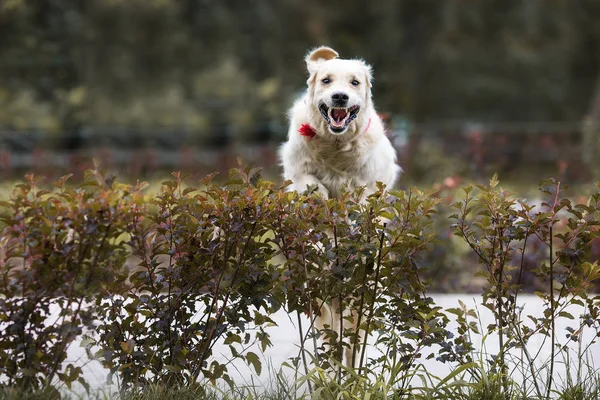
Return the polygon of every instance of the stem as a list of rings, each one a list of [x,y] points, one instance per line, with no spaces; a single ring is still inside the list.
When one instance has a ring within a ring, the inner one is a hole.
[[[502,382],[505,396],[508,400],[508,369],[505,360],[504,326],[505,321],[504,318],[504,308],[503,297],[505,289],[503,280],[504,272],[505,260],[499,257],[497,260],[499,264],[498,267],[496,281],[496,306],[498,310],[497,318],[499,342],[499,352],[498,359],[502,373],[501,374]],[[492,259],[497,258],[493,256],[496,243],[496,237],[500,238],[503,236],[503,232],[501,228],[497,226],[496,231],[496,235],[494,235]],[[499,249],[501,255],[504,250],[501,239],[499,239]]]
[[[362,320],[364,309],[365,291],[364,289],[366,284],[367,270],[367,265],[365,265],[363,276],[363,279],[361,287],[363,289],[360,298],[359,308],[357,318],[357,322],[355,336],[353,341],[352,350],[352,355],[351,366],[353,370],[354,368],[355,362],[357,350],[358,350],[360,334],[360,328]]]
[[[379,249],[373,291],[372,301],[369,308],[369,314],[367,318],[367,323],[365,331],[365,336],[363,346],[361,350],[361,356],[359,364],[358,375],[360,376],[362,368],[363,368],[366,351],[371,322],[372,321],[375,302],[378,283],[379,283],[379,278],[381,266],[381,261],[382,251],[384,239],[385,229],[388,223],[384,223],[380,238]]]
[[[550,297],[551,319],[551,352],[549,378],[547,386],[546,397],[549,399],[553,381],[553,377],[555,356],[555,314],[554,289],[554,273],[553,234],[553,225],[556,214],[556,208],[560,191],[560,182],[557,182],[555,196],[552,210],[554,214],[549,226],[549,248],[550,256],[549,254],[550,262],[549,266],[550,268]]]
[[[208,326],[210,321],[210,317],[214,308],[216,307],[217,297],[223,277],[225,273],[225,267],[222,272],[217,278],[213,296],[211,302],[210,306],[208,308],[205,313],[206,317],[206,321],[202,322],[204,317],[200,320],[200,326],[204,325],[201,337],[205,338],[208,331]],[[216,262],[216,251],[212,256],[211,261],[211,265],[215,266]],[[229,257],[224,254],[224,259],[227,259]],[[223,251],[225,254],[226,245]]]
[[[337,360],[339,361],[337,378],[338,376],[338,384],[341,384],[341,371],[343,359],[343,311],[342,296],[341,291],[338,296],[338,303],[339,325],[339,330],[337,352]],[[336,257],[335,263],[337,268],[339,268],[339,251],[337,233],[337,225],[334,223],[333,230],[334,245]],[[335,307],[334,301],[331,305],[332,311],[332,315],[334,315]]]
[[[314,326],[317,317],[314,313],[312,307],[312,300],[309,294],[308,301],[309,315],[311,319],[311,322],[306,334],[307,335],[312,332],[313,345],[315,350],[315,355],[317,355],[318,349],[318,345],[316,335],[314,331]],[[303,286],[305,293],[310,294],[306,290],[306,283],[309,279],[306,257],[306,250],[304,246],[302,246],[302,261],[304,269],[305,276],[305,280]],[[324,299],[321,304],[319,311],[323,305],[327,299]],[[303,343],[306,339],[306,336],[302,341]]]
[[[209,337],[206,343],[208,347],[206,352],[203,352],[200,367],[206,359],[208,354],[214,346],[216,340],[211,343],[213,341],[215,332],[220,322],[223,315],[233,288],[236,279],[238,275],[241,268],[242,261],[251,240],[258,221],[256,219],[253,223],[243,248],[238,258],[236,268],[228,291],[227,292],[223,301],[223,305],[219,311],[216,319],[215,324],[209,335]]]
[[[534,384],[538,397],[542,399],[542,392],[538,384],[537,378],[535,380],[536,372],[535,374],[536,368],[535,370],[534,360],[529,352],[526,347],[526,344],[522,336],[520,329],[520,322],[512,321],[513,326],[517,334],[516,336],[520,343],[521,349],[527,360],[528,365],[532,375],[533,379],[532,380]]]
[[[338,349],[338,359],[340,362],[338,368],[338,384],[342,385],[341,384],[341,376],[343,357],[343,339],[344,335],[343,318],[343,304],[342,302],[343,300],[341,292],[338,296],[339,316],[339,326]],[[334,306],[332,303],[332,308]]]
[[[498,314],[497,319],[498,325],[499,347],[499,356],[498,356],[500,367],[502,372],[501,374],[502,380],[505,396],[508,400],[508,375],[507,377],[508,370],[507,366],[505,362],[505,355],[504,332],[503,325],[504,327],[504,317],[502,297],[501,286],[502,282],[500,280],[497,284],[497,300]],[[499,271],[499,275],[501,278],[503,271],[503,265],[501,265]]]
[[[58,346],[59,348],[55,355],[53,365],[47,379],[47,385],[50,385],[53,378],[60,366],[60,356],[66,349],[67,345],[70,341],[70,336],[73,334],[69,331],[62,340]],[[92,263],[88,271],[84,287],[87,288],[91,283],[93,272],[97,267],[99,256],[102,251],[112,225],[109,223],[105,231]],[[78,316],[81,310],[84,297],[82,295],[77,303],[77,307],[71,317],[70,328],[74,326],[74,321]],[[69,299],[69,303],[73,296],[75,278],[70,288]],[[83,260],[89,246],[86,246],[83,253],[80,258],[80,264],[83,264]]]
[[[298,308],[296,311],[300,344],[300,352],[304,368],[305,376],[308,376],[308,365],[306,357],[305,342],[301,313]],[[289,260],[290,258],[287,245],[286,244],[285,235],[281,234],[280,237],[281,245],[281,249],[286,259]],[[312,395],[312,384],[310,380],[307,380],[310,395]],[[279,230],[281,233],[283,224],[280,218],[279,221]],[[291,269],[288,263],[288,269],[291,275]],[[283,215],[280,209],[279,216]]]
[[[367,278],[367,273],[368,269],[373,267],[374,260],[370,259],[364,266],[363,273],[363,277],[360,288],[361,288],[362,292],[360,296],[359,309],[358,308],[356,327],[355,331],[355,335],[353,339],[352,350],[351,368],[354,369],[356,358],[357,352],[359,347],[360,335],[360,328],[364,311],[365,290]],[[372,221],[374,220],[373,215],[373,210],[372,207],[369,211],[369,220]],[[407,207],[407,210],[410,210],[410,192],[409,194],[409,199]],[[407,223],[403,224],[402,233],[404,233]],[[371,237],[367,237],[367,243],[371,243]]]
[[[308,376],[308,366],[306,357],[306,353],[304,345],[305,340],[303,331],[303,327],[301,318],[301,314],[299,310],[295,313],[297,314],[297,318],[299,330],[300,344],[300,350],[304,368],[305,372],[305,376]],[[313,394],[311,380],[307,380],[309,391],[309,393]]]
[[[170,364],[173,365],[173,342],[171,324],[172,323],[171,316],[172,309],[171,296],[172,285],[173,265],[173,255],[172,257],[173,249],[172,245],[173,237],[172,231],[170,236],[171,236],[169,248],[169,253],[171,253],[169,256],[168,278],[168,282],[167,299],[168,303],[167,307],[168,311],[167,316],[167,322],[165,325],[166,334],[169,345],[169,352]]]
[[[517,300],[521,283],[522,279],[522,275],[524,268],[524,263],[525,257],[524,259],[528,238],[530,237],[528,233],[524,239],[523,248],[521,256],[521,260],[518,278],[517,281],[517,288],[515,292],[515,295],[513,308],[516,307]]]
[[[547,389],[546,397],[549,398],[551,390],[553,379],[554,366],[555,356],[555,314],[554,291],[554,274],[553,267],[554,263],[553,254],[553,226],[550,224],[549,231],[550,262],[550,296],[551,318],[551,351],[550,368]]]
[[[227,262],[230,254],[227,248],[227,243],[229,239],[229,230],[226,230],[225,243],[223,246],[223,261],[224,265],[223,270],[218,277],[215,287],[211,303],[206,314],[206,321],[201,335],[203,343],[201,346],[201,359],[197,370],[194,374],[194,382],[197,378],[201,371],[203,363],[207,356],[204,353],[208,351],[208,343],[206,340],[211,316],[213,312],[217,308],[218,296],[221,284],[227,268]],[[213,266],[215,263],[215,256],[213,253]],[[218,237],[220,242],[221,235],[219,233]],[[236,239],[237,241],[237,234]]]

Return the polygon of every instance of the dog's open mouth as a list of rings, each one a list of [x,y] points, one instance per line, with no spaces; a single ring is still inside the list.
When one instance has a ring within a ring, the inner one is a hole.
[[[361,108],[357,105],[347,108],[333,107],[329,108],[323,103],[319,104],[319,109],[321,114],[328,124],[331,131],[335,133],[340,133],[344,131],[347,127],[356,117],[360,109]]]

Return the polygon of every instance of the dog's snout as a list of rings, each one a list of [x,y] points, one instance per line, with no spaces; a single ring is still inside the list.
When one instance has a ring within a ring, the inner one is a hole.
[[[346,93],[342,92],[337,92],[332,95],[332,99],[338,101],[346,101],[350,98],[349,97]]]
[[[345,107],[346,106],[349,99],[349,95],[343,92],[337,92],[332,94],[332,100],[335,106]]]

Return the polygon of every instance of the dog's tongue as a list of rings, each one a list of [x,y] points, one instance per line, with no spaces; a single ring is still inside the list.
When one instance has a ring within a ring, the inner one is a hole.
[[[332,110],[332,115],[333,119],[337,122],[340,122],[344,120],[347,114],[347,111],[344,109],[337,109],[337,108]]]

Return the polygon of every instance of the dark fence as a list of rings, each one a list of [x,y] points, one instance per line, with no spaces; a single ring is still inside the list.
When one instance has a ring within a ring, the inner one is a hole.
[[[138,177],[148,176],[158,171],[179,170],[206,173],[213,171],[226,171],[237,162],[237,157],[276,172],[277,164],[277,147],[286,137],[285,127],[263,124],[244,140],[236,139],[235,129],[227,126],[215,127],[212,136],[200,135],[184,127],[170,127],[146,128],[90,126],[60,131],[0,129],[0,170],[3,178],[19,175],[26,171],[42,171],[46,176],[71,172],[78,173],[90,166],[93,159],[126,175]],[[445,123],[409,124],[400,119],[388,118],[388,133],[399,153],[399,162],[405,170],[405,179],[432,181],[453,175],[483,177],[495,172],[520,175],[525,171],[540,171],[548,176],[565,177],[572,181],[584,181],[590,179],[589,167],[583,162],[584,142],[581,123],[577,122],[553,123],[517,123],[485,124]]]
[[[580,122],[536,122],[534,123],[496,123],[492,124],[462,123],[435,123],[415,125],[404,135],[400,135],[401,141],[395,140],[396,146],[401,152],[408,173],[413,168],[427,167],[428,163],[417,158],[422,157],[447,157],[446,163],[439,163],[430,166],[435,168],[442,164],[448,170],[446,174],[459,173],[484,178],[495,172],[516,178],[522,176],[544,174],[544,178],[553,176],[578,182],[590,180],[590,168],[584,160],[585,146],[585,136]]]

